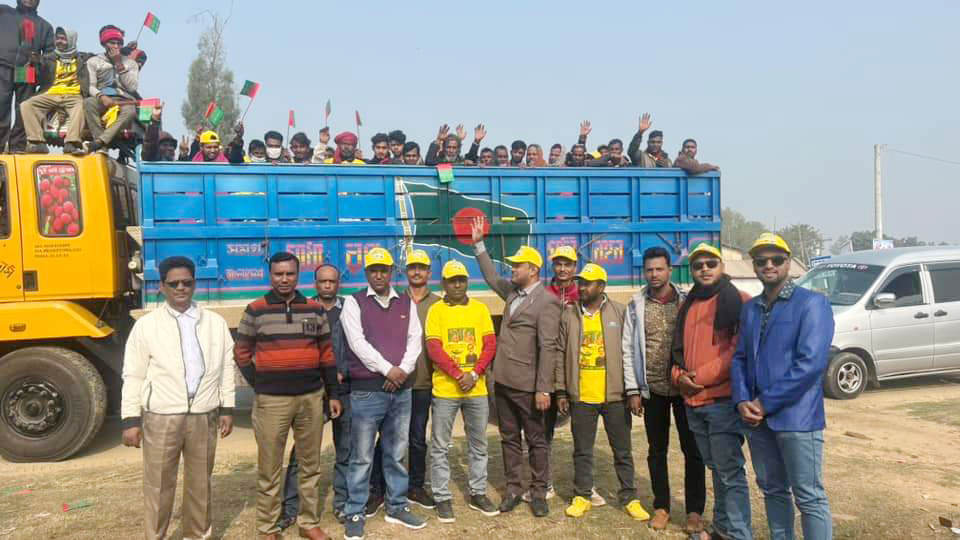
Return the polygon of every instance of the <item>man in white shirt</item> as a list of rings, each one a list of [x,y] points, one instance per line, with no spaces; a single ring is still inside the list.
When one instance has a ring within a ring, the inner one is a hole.
[[[223,438],[232,433],[232,412],[235,405],[233,343],[228,325],[220,315],[197,306],[192,300],[195,287],[195,265],[190,259],[178,256],[165,259],[159,264],[160,290],[167,301],[162,306],[145,315],[136,322],[127,341],[124,355],[121,411],[124,445],[140,448],[142,441],[144,466],[145,536],[149,539],[165,539],[172,514],[180,456],[184,459],[184,494],[182,526],[184,538],[209,538],[212,531],[211,478],[214,463],[218,431]]]
[[[407,452],[411,407],[411,377],[422,348],[422,329],[415,304],[408,295],[399,295],[390,284],[394,262],[390,253],[381,247],[368,251],[364,261],[368,287],[346,298],[339,320],[348,346],[346,352],[350,383],[351,433],[351,455],[347,481],[348,500],[344,510],[346,518],[344,539],[359,540],[363,538],[366,505],[369,497],[369,482],[376,438],[379,432],[383,453],[383,470],[386,483],[386,521],[413,529],[423,528],[426,524],[423,519],[411,513],[407,499],[408,476],[403,464]]]

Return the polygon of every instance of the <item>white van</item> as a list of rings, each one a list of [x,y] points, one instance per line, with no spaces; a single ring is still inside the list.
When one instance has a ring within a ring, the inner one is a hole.
[[[835,257],[815,267],[798,281],[798,285],[824,294],[829,298],[834,312],[835,328],[831,358],[824,380],[825,395],[838,399],[850,399],[859,395],[869,383],[914,376],[960,372],[960,248],[953,246],[906,248],[865,251]]]

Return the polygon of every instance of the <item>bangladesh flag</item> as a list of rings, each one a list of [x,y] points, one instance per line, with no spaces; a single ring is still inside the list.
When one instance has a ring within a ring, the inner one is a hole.
[[[204,116],[210,123],[213,127],[217,127],[223,119],[224,115],[224,111],[215,102],[211,102],[205,112]]]
[[[138,104],[138,121],[141,123],[148,123],[152,122],[152,116],[155,108],[159,106],[160,100],[155,98],[141,100]]]
[[[471,236],[471,226],[476,217],[485,217],[485,232],[488,236],[485,243],[492,258],[506,263],[505,256],[513,255],[521,245],[529,244],[532,227],[528,220],[528,214],[522,209],[472,195],[468,197],[445,185],[433,186],[409,182],[402,182],[407,194],[402,204],[409,204],[407,211],[415,224],[414,243],[439,245],[456,251],[465,256],[474,257]]]
[[[159,29],[160,23],[159,19],[149,11],[144,22],[144,27],[147,27],[155,33],[157,33]]]
[[[247,80],[244,85],[240,93],[242,95],[254,99],[259,90],[261,84],[251,81]]]

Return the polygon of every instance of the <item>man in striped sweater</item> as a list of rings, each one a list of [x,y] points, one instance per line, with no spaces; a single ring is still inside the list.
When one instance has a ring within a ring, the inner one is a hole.
[[[258,449],[257,534],[271,540],[279,538],[280,529],[277,524],[281,514],[281,483],[283,459],[288,431],[293,428],[300,469],[299,481],[300,505],[298,520],[301,536],[313,539],[329,538],[319,526],[321,496],[319,484],[324,390],[325,384],[335,397],[337,380],[330,328],[322,304],[305,297],[296,290],[299,276],[299,260],[288,252],[279,252],[270,257],[269,266],[272,290],[247,306],[238,328],[235,359],[242,374],[255,391],[252,418]]]

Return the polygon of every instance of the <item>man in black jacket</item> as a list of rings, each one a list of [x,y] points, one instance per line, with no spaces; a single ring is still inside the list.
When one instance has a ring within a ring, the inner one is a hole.
[[[34,70],[44,54],[54,51],[54,30],[48,22],[37,15],[39,0],[18,0],[16,9],[6,5],[0,5],[0,151],[3,151],[9,140],[9,152],[23,152],[27,144],[23,122],[19,112],[19,105],[36,94],[36,82],[17,82],[16,73],[19,68],[25,68],[30,64]],[[18,111],[15,123],[11,131],[11,101],[14,97]]]

